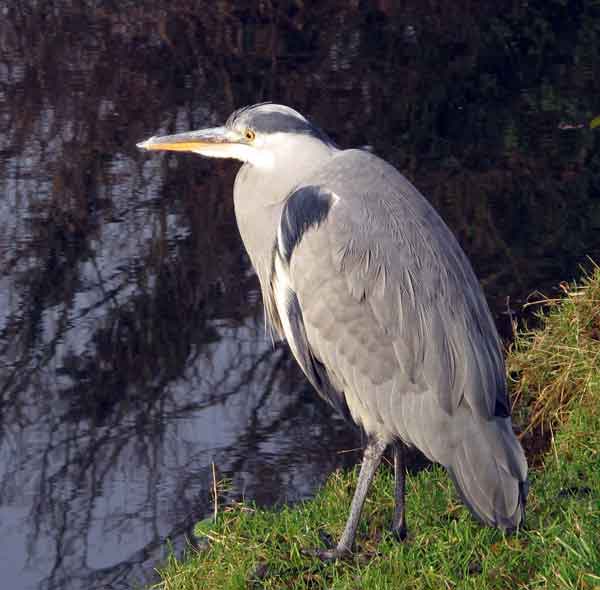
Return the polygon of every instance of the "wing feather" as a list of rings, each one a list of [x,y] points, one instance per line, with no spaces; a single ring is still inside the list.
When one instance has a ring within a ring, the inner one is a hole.
[[[476,414],[486,418],[508,411],[501,346],[482,291],[467,259],[451,232],[420,193],[397,171],[375,156],[356,150],[341,153],[319,172],[315,182],[297,189],[288,198],[283,210],[276,253],[285,264],[302,317],[302,339],[313,357],[324,364],[339,388],[365,389],[367,377],[373,388],[389,380],[394,395],[402,395],[402,389],[414,392],[434,391],[440,406],[449,414],[453,414],[464,400]],[[307,361],[298,359],[306,370]]]

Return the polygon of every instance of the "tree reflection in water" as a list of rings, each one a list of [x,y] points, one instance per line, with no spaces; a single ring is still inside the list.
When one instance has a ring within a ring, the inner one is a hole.
[[[181,131],[220,122],[236,107],[266,99],[291,104],[323,126],[344,146],[370,144],[414,180],[450,224],[471,257],[505,335],[511,328],[504,313],[508,296],[516,310],[529,292],[574,276],[585,255],[598,255],[600,236],[598,134],[581,125],[598,113],[597,13],[585,3],[528,2],[527,7],[493,2],[424,3],[410,0],[398,8],[383,0],[370,4],[324,1],[311,9],[291,0],[242,10],[230,1],[176,0],[170,3],[28,2],[17,0],[0,8],[0,293],[0,576],[11,588],[124,588],[144,579],[165,550],[165,536],[181,542],[193,523],[210,511],[211,461],[232,481],[231,494],[270,503],[309,497],[332,469],[354,459],[337,451],[355,447],[361,440],[318,401],[281,345],[273,348],[265,336],[258,290],[235,227],[230,193],[236,166],[188,156],[146,158],[134,144],[151,134]]]

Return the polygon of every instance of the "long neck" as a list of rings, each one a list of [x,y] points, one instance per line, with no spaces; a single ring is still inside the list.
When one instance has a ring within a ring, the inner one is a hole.
[[[264,297],[268,292],[273,250],[275,243],[282,210],[287,196],[296,186],[310,178],[311,173],[324,164],[338,150],[331,145],[316,141],[311,150],[302,150],[291,144],[287,150],[278,152],[273,167],[269,169],[259,168],[248,163],[244,164],[237,175],[234,188],[234,204],[238,227],[244,244],[260,280]]]

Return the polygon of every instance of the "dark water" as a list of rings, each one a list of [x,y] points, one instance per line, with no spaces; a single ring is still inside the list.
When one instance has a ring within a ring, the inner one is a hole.
[[[308,498],[333,469],[356,459],[350,450],[361,441],[314,396],[283,347],[273,347],[265,336],[257,283],[239,240],[232,209],[231,189],[237,165],[186,155],[163,157],[138,152],[135,143],[155,133],[175,132],[222,122],[234,108],[266,99],[289,104],[315,120],[343,147],[368,144],[403,171],[428,196],[458,236],[481,279],[503,336],[510,335],[510,314],[518,314],[529,293],[577,276],[588,255],[600,260],[600,129],[590,129],[589,122],[600,113],[599,10],[597,3],[547,0],[525,2],[320,2],[311,9],[302,2],[259,3],[207,2],[20,1],[0,2],[0,577],[3,587],[20,590],[125,588],[149,580],[170,536],[179,548],[193,524],[211,510],[212,465],[231,483],[229,495],[270,503]]]

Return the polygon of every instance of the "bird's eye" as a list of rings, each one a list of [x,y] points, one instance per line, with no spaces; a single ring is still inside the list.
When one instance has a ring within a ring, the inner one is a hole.
[[[255,138],[255,133],[251,128],[246,129],[244,136],[245,135],[246,140],[251,141],[253,141]]]

